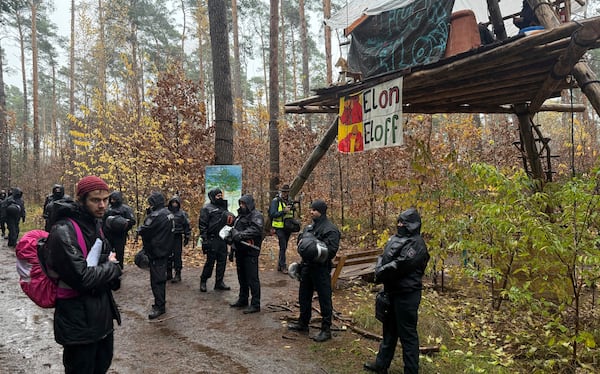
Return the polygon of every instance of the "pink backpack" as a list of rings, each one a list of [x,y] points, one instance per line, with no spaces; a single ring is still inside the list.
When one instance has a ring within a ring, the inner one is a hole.
[[[15,250],[17,259],[16,266],[19,277],[19,282],[22,289],[27,296],[39,306],[43,308],[53,308],[57,298],[72,298],[78,295],[77,291],[72,289],[59,287],[57,275],[50,269],[46,267],[45,261],[48,255],[48,250],[45,244],[48,236],[48,232],[41,230],[31,230],[23,235],[16,245]],[[69,219],[75,230],[78,243],[83,252],[85,258],[87,255],[87,248],[80,228],[74,220]]]

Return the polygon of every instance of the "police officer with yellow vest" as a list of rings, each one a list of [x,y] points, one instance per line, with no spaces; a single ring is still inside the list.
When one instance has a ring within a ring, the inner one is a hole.
[[[271,224],[278,238],[279,250],[278,264],[277,271],[287,274],[286,253],[288,242],[292,233],[284,228],[284,221],[285,219],[294,217],[294,208],[293,203],[289,198],[289,194],[290,188],[288,184],[284,184],[281,188],[278,195],[272,201],[269,208],[269,215],[271,220]]]

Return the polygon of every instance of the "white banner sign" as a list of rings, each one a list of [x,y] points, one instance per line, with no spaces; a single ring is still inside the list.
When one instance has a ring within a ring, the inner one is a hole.
[[[340,99],[340,107],[338,127],[338,150],[343,153],[354,153],[379,148],[403,145],[402,106],[402,88],[403,78],[401,77],[365,90],[357,94],[347,96]]]

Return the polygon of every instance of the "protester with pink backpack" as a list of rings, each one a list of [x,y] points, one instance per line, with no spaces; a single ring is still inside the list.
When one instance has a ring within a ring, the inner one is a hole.
[[[113,319],[120,323],[120,315],[112,294],[120,285],[121,270],[117,263],[116,257],[102,231],[102,218],[108,205],[109,187],[101,178],[94,176],[86,176],[79,181],[76,188],[76,200],[66,199],[55,202],[50,215],[51,230],[46,242],[48,256],[47,267],[57,274],[58,284],[54,320],[54,333],[56,342],[63,346],[63,363],[65,367],[65,373],[106,373],[110,367],[113,355]]]

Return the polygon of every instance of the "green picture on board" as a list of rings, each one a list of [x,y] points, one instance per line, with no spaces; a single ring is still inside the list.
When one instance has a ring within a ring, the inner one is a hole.
[[[228,201],[228,210],[236,215],[239,207],[238,202],[241,196],[242,184],[242,167],[239,165],[214,165],[212,166],[206,166],[205,175],[205,202],[209,202],[208,191],[214,188],[220,188],[223,192],[223,198]]]

